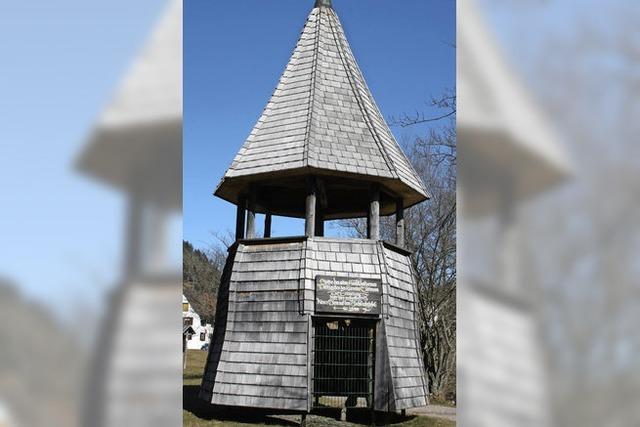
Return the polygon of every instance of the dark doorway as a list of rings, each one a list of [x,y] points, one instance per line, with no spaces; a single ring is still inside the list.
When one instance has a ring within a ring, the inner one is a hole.
[[[322,318],[313,320],[313,397],[314,407],[372,407],[373,403],[375,354],[375,321],[367,319],[344,319]]]

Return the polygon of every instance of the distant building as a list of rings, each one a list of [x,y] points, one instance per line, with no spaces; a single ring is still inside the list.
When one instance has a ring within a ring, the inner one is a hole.
[[[182,299],[182,307],[183,329],[189,326],[193,329],[192,333],[187,334],[187,349],[192,350],[200,350],[205,344],[209,344],[213,333],[213,328],[211,324],[207,324],[202,320],[200,316],[193,308],[185,296],[183,294]]]

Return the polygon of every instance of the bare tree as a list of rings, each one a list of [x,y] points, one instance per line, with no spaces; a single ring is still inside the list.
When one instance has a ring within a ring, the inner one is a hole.
[[[456,307],[455,303],[456,291],[456,179],[455,166],[456,162],[455,131],[453,120],[449,120],[448,124],[438,129],[431,129],[426,137],[418,137],[408,149],[408,155],[431,193],[431,199],[427,202],[410,209],[407,215],[407,244],[414,254],[413,259],[415,269],[417,273],[421,340],[425,369],[429,379],[430,393],[440,399],[455,394],[456,345]]]
[[[420,111],[416,110],[415,113],[410,115],[406,113],[404,113],[397,117],[393,116],[390,118],[389,123],[394,126],[408,127],[431,122],[436,122],[450,118],[454,118],[457,111],[456,96],[455,89],[449,89],[445,90],[444,94],[439,97],[432,97],[430,101],[427,103],[427,107],[437,109],[439,113],[432,116],[427,115],[424,111]]]
[[[420,335],[424,366],[428,377],[430,394],[440,399],[455,398],[456,342],[456,163],[457,158],[455,124],[456,103],[455,90],[449,90],[440,98],[434,98],[430,105],[446,111],[431,117],[421,112],[410,116],[405,114],[396,119],[392,118],[390,123],[406,127],[435,122],[435,126],[430,126],[423,136],[417,136],[405,148],[408,157],[428,188],[431,196],[429,201],[409,209],[406,215],[407,231],[406,240],[408,248],[413,251],[413,261],[418,284]],[[354,236],[366,238],[366,222],[362,219],[341,220],[340,225]],[[395,233],[395,222],[393,217],[384,217],[381,222],[381,234],[383,239],[392,241]]]
[[[183,292],[193,306],[196,311],[201,315],[203,320],[209,323],[213,323],[215,316],[215,310],[217,303],[217,294],[221,279],[226,257],[226,248],[220,244],[216,245],[211,245],[208,250],[195,249],[190,242],[185,241],[183,244]]]

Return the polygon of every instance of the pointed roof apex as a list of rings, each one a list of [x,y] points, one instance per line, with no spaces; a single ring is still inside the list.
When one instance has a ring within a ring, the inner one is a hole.
[[[277,87],[258,121],[228,170],[215,192],[217,196],[236,204],[241,204],[247,194],[258,187],[262,200],[256,200],[256,212],[296,217],[305,217],[306,178],[320,178],[324,184],[320,184],[326,220],[366,216],[369,203],[369,187],[379,184],[381,193],[380,211],[384,215],[395,213],[399,201],[405,208],[428,199],[428,193],[421,179],[395,139],[373,98],[346,39],[343,28],[329,0],[317,0],[315,8],[311,11],[295,49]]]
[[[331,8],[332,6],[332,0],[316,0],[315,7],[326,7]]]

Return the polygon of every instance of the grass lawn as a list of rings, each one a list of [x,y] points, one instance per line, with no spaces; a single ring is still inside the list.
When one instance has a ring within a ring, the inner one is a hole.
[[[280,426],[299,426],[300,415],[274,415],[268,414],[263,411],[244,408],[218,408],[208,404],[198,398],[198,392],[208,352],[197,350],[189,350],[187,354],[187,365],[183,375],[183,427],[238,426],[263,425]],[[450,427],[455,426],[455,422],[435,418],[419,416],[412,416],[404,417],[396,416],[386,422],[379,420],[379,425],[388,425],[406,427]],[[339,422],[335,418],[316,415],[308,415],[307,420],[307,426],[311,427],[328,426],[343,427],[369,425],[364,416],[360,421],[356,412],[353,422]]]
[[[187,361],[186,368],[183,372],[183,386],[190,385],[195,385],[200,386],[208,352],[200,350],[187,350]]]

